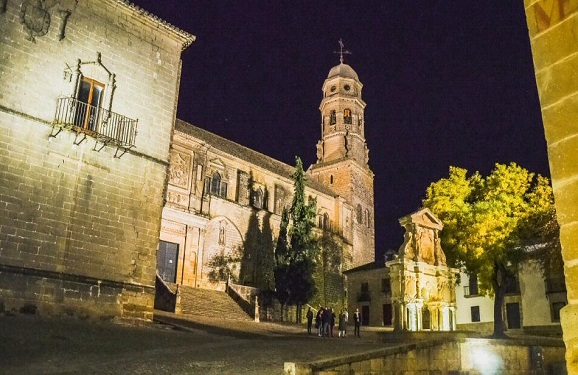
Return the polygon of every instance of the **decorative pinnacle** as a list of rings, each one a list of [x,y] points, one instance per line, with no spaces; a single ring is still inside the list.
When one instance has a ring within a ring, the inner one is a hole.
[[[340,56],[340,63],[343,64],[343,59],[344,61],[343,55],[346,54],[350,54],[352,53],[348,50],[344,50],[344,44],[341,38],[338,42],[340,46],[340,51],[336,51],[333,53],[338,53]]]

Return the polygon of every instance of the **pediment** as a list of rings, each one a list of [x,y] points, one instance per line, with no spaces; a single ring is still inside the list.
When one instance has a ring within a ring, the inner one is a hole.
[[[223,170],[225,169],[225,165],[221,159],[219,158],[214,158],[209,161],[210,166],[215,168]]]
[[[409,224],[413,224],[417,226],[439,230],[443,229],[443,224],[441,220],[435,216],[432,211],[427,208],[423,208],[413,213],[399,219],[400,224],[404,227]]]

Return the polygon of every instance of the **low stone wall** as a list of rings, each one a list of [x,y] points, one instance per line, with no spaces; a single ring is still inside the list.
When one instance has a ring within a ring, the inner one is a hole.
[[[510,374],[514,375],[525,374],[566,374],[564,359],[565,349],[561,340],[503,340],[481,339],[455,339],[453,340],[433,340],[385,348],[377,351],[328,360],[306,363],[285,363],[284,374],[291,375],[316,374],[320,375],[357,374],[390,374],[423,373],[444,375],[448,374]]]
[[[110,280],[101,280],[85,276],[19,267],[0,265],[0,312],[7,311],[11,312],[60,316],[74,316],[85,319],[116,319],[135,324],[147,323],[152,321],[152,316],[155,290],[151,287],[126,283]]]

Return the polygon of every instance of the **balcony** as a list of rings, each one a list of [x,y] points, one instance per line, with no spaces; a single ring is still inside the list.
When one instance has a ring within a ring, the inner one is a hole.
[[[128,149],[135,146],[135,140],[137,132],[137,124],[138,120],[132,119],[114,112],[109,111],[103,108],[93,106],[73,98],[59,98],[55,118],[53,125],[64,127],[70,127],[78,132],[93,136],[105,144],[111,142],[120,147]]]

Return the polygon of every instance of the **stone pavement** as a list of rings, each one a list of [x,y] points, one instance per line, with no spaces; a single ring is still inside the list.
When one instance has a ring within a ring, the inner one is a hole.
[[[382,342],[383,335],[374,331],[362,331],[362,338],[323,338],[315,336],[308,336],[304,327],[287,324],[261,323],[219,320],[214,318],[194,317],[186,318],[169,313],[155,311],[155,323],[145,327],[137,327],[108,322],[97,322],[68,318],[46,317],[27,315],[0,315],[0,374],[282,374],[284,362],[300,362],[325,359],[382,348],[388,344]]]

